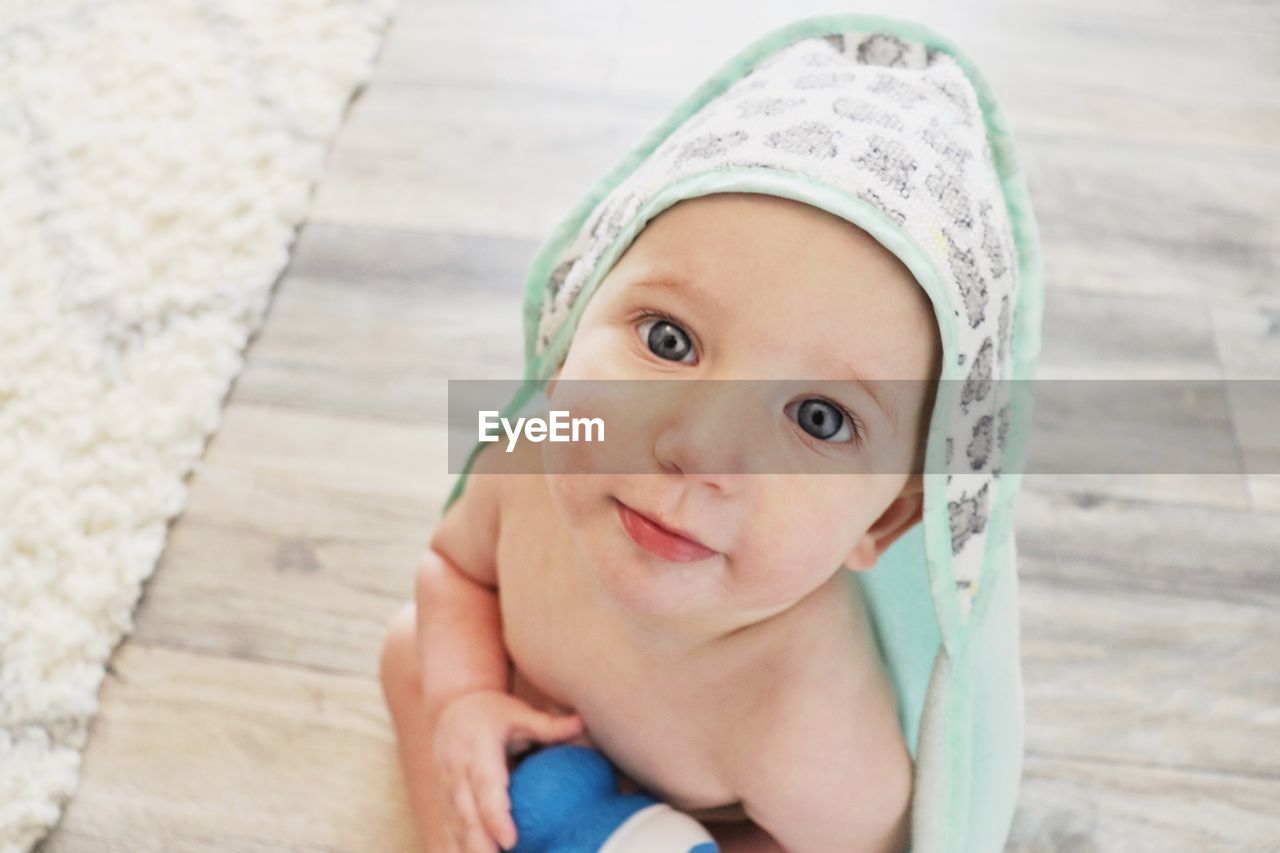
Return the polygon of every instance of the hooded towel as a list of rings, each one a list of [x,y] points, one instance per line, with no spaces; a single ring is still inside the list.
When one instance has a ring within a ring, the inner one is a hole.
[[[526,356],[524,382],[502,415],[517,413],[561,364],[589,296],[649,220],[680,200],[721,192],[763,193],[801,201],[841,217],[872,235],[907,267],[932,301],[944,355],[927,441],[923,521],[898,539],[860,581],[897,698],[902,732],[915,767],[910,848],[917,853],[1000,850],[1008,839],[1022,768],[1023,720],[1013,515],[1031,412],[1029,394],[1013,391],[1033,376],[1039,349],[1042,277],[1037,229],[1004,115],[975,65],[946,38],[918,24],[876,16],[836,15],[798,21],[757,39],[700,86],[593,188],[540,249],[529,269],[524,307]],[[478,442],[444,507],[460,495],[472,461],[483,445]]]

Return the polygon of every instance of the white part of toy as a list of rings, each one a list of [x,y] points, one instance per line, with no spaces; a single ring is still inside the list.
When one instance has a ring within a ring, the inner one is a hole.
[[[687,853],[692,847],[709,842],[714,843],[714,839],[698,821],[664,803],[658,803],[638,811],[623,822],[600,848],[598,853]]]

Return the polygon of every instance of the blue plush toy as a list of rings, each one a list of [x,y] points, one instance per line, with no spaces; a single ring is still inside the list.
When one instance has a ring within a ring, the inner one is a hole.
[[[718,845],[699,822],[644,793],[622,794],[617,788],[613,766],[596,750],[576,745],[557,745],[541,749],[524,758],[511,775],[510,796],[518,837],[513,853],[718,853]]]

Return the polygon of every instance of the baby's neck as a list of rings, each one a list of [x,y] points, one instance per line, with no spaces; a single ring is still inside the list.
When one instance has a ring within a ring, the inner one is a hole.
[[[794,635],[785,629],[787,623],[805,622],[807,611],[820,607],[820,600],[835,594],[847,595],[845,572],[838,573],[798,601],[765,610],[668,617],[634,612],[622,606],[595,583],[590,572],[578,568],[579,592],[586,597],[585,604],[595,612],[602,612],[624,644],[649,660],[683,664],[701,660],[712,662],[727,653],[737,655],[750,648],[768,644],[784,634],[794,641]]]
[[[618,623],[624,626],[637,645],[661,654],[684,658],[702,655],[733,642],[739,642],[750,634],[758,634],[771,622],[781,617],[792,605],[760,613],[724,615],[717,618],[705,617],[699,620],[666,618],[630,613],[611,602]]]

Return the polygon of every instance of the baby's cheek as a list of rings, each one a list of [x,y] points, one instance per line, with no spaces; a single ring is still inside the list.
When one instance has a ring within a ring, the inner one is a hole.
[[[736,584],[745,604],[761,607],[775,606],[798,600],[826,580],[839,568],[852,546],[844,547],[850,536],[850,521],[847,517],[839,519],[816,512],[792,518],[788,516],[773,525],[761,524],[744,550],[734,572]]]
[[[770,608],[792,603],[807,594],[814,586],[812,579],[814,562],[810,555],[786,549],[774,548],[753,553],[751,557],[737,560],[733,570],[732,578],[737,598],[742,606],[750,608]]]
[[[570,473],[552,473],[548,471],[545,478],[553,505],[565,523],[571,525],[586,512],[588,501],[583,489],[589,482],[589,478],[578,477]]]

